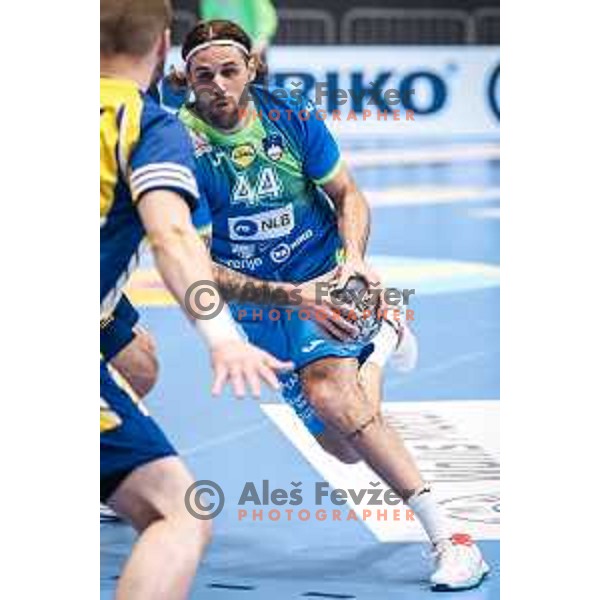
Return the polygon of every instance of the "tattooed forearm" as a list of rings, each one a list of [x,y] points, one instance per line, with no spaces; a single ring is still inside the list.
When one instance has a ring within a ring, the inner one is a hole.
[[[261,279],[242,273],[218,263],[213,260],[212,267],[214,280],[226,301],[237,301],[254,304],[295,305],[299,304],[301,300],[298,285],[287,282],[270,281]],[[202,232],[201,236],[210,251],[212,239],[209,232]]]
[[[217,263],[213,261],[213,273],[215,277],[215,281],[226,301],[239,301],[244,303],[286,305],[294,296],[296,289],[294,285],[289,283],[263,280],[241,273]]]

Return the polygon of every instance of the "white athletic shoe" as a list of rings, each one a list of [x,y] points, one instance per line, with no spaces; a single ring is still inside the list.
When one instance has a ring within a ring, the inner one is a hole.
[[[445,591],[452,590],[462,590],[477,587],[490,570],[483,558],[479,549],[469,535],[457,533],[448,540],[440,542],[436,545],[433,553],[436,564],[435,571],[431,577],[431,585],[433,590]]]

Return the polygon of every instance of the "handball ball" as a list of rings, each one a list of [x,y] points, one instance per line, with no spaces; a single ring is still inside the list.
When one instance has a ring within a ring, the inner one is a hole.
[[[376,335],[381,327],[381,321],[378,317],[378,312],[381,305],[381,299],[379,294],[375,300],[375,296],[368,291],[369,285],[365,278],[361,276],[351,276],[344,287],[338,287],[331,291],[331,296],[347,305],[354,311],[356,318],[349,318],[350,321],[358,326],[359,331],[354,341],[367,344]]]

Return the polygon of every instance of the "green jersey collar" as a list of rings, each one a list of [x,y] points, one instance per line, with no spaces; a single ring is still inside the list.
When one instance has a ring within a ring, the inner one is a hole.
[[[211,140],[218,144],[230,144],[245,141],[249,133],[256,128],[262,128],[262,125],[258,117],[252,118],[250,122],[243,128],[233,133],[226,133],[218,130],[207,123],[197,116],[190,107],[184,105],[179,112],[179,117],[185,126],[196,132],[203,133]]]

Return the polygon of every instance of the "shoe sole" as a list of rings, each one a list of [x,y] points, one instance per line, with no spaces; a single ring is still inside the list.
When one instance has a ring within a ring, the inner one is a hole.
[[[465,585],[455,586],[450,585],[446,584],[435,584],[431,586],[431,590],[437,592],[448,592],[465,591],[476,588],[483,582],[490,572],[490,568],[486,564],[486,568],[477,581]]]

